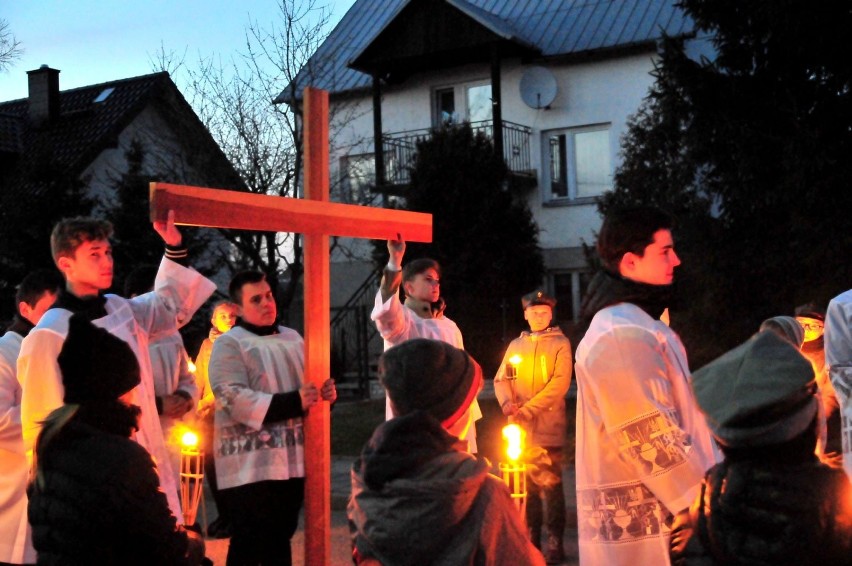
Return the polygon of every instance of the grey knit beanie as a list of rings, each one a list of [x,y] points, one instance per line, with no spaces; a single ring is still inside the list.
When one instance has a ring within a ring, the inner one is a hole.
[[[760,326],[759,331],[770,331],[774,332],[783,338],[789,341],[798,348],[801,348],[804,341],[804,330],[800,323],[793,317],[787,316],[776,316],[763,321]]]
[[[440,341],[419,338],[406,341],[386,351],[380,358],[378,371],[379,379],[400,416],[418,410],[426,411],[447,427],[455,423],[473,402],[482,384],[482,371],[474,359],[464,351]]]
[[[760,332],[741,345],[725,354],[694,373],[692,383],[697,403],[707,419],[708,424],[720,444],[731,447],[763,446],[782,443],[804,432],[816,416],[818,406],[813,368],[810,363],[791,342],[772,332]]]

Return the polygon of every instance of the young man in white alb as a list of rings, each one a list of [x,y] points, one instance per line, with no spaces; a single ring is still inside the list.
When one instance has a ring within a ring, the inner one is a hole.
[[[229,286],[230,299],[237,305],[238,318],[234,327],[215,341],[209,363],[209,379],[215,398],[215,465],[220,499],[231,522],[231,538],[228,551],[227,565],[270,564],[291,565],[290,540],[295,532],[304,497],[305,445],[303,418],[310,408],[321,400],[332,403],[336,400],[336,388],[333,379],[325,379],[320,389],[304,378],[304,341],[296,331],[277,324],[277,305],[264,274],[255,270],[235,274]]]
[[[176,479],[166,448],[156,408],[154,388],[148,345],[150,340],[174,331],[180,322],[187,321],[215,290],[215,284],[187,266],[187,253],[180,233],[174,225],[174,215],[170,212],[166,222],[154,222],[154,228],[166,243],[166,253],[160,265],[154,291],[131,299],[103,293],[112,286],[113,261],[110,241],[112,226],[109,222],[91,218],[75,218],[58,222],[51,235],[51,249],[55,263],[65,277],[66,285],[53,306],[23,341],[18,361],[18,379],[22,389],[21,413],[24,448],[31,452],[42,423],[49,413],[63,404],[64,387],[57,360],[68,331],[68,321],[73,314],[82,314],[96,325],[128,343],[136,354],[140,367],[141,383],[133,389],[131,402],[141,408],[140,427],[134,436],[136,441],[150,452],[157,462],[161,485],[168,499],[170,508],[180,522],[182,516]]]
[[[42,269],[30,273],[23,279],[18,287],[15,298],[17,313],[12,324],[0,339],[0,564],[35,564],[36,554],[32,544],[31,532],[27,525],[27,505],[26,488],[29,476],[29,467],[23,446],[20,409],[21,389],[17,379],[17,360],[23,340],[54,302],[63,283],[61,275],[55,270]]]
[[[692,394],[685,349],[676,333],[660,320],[670,301],[670,291],[675,269],[681,262],[674,250],[671,218],[657,209],[639,208],[620,211],[606,216],[596,245],[604,269],[591,281],[581,314],[592,321],[577,349],[575,369],[578,389],[576,446],[576,480],[580,563],[585,566],[669,565],[669,518],[691,504],[697,494],[705,471],[721,458]]]
[[[384,350],[413,338],[426,338],[442,341],[460,349],[464,349],[462,334],[455,322],[444,315],[445,304],[440,294],[440,265],[433,259],[421,258],[411,261],[403,269],[402,264],[406,246],[403,240],[389,240],[387,244],[389,255],[389,261],[384,271],[371,316],[384,340]],[[468,442],[469,452],[477,452],[475,426],[471,426],[463,439]],[[478,402],[474,401],[471,409],[474,422],[482,417]],[[386,419],[394,417],[389,400],[386,404]],[[400,301],[399,294],[400,285],[405,292],[405,302]]]

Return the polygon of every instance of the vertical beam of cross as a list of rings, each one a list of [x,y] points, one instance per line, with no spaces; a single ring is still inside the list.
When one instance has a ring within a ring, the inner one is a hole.
[[[331,562],[330,547],[330,430],[329,407],[328,403],[319,403],[309,410],[305,422],[305,566],[329,566]],[[304,237],[304,313],[306,341],[305,362],[305,377],[319,387],[330,374],[330,270],[329,237],[327,233],[305,233]],[[306,199],[329,202],[328,92],[306,87],[303,97],[304,108],[303,133],[305,164],[305,195]]]

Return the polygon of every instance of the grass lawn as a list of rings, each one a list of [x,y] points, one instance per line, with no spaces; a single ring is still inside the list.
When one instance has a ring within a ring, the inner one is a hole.
[[[385,400],[382,398],[359,401],[338,402],[334,407],[331,413],[331,451],[332,455],[349,456],[358,456],[363,446],[372,434],[375,428],[385,420]]]

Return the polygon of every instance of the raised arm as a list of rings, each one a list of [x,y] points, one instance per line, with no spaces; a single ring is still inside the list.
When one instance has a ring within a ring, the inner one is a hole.
[[[380,287],[380,291],[383,303],[392,297],[398,294],[400,285],[402,280],[401,268],[406,246],[404,240],[388,240],[387,245],[389,256],[389,260],[387,265],[384,270]]]

